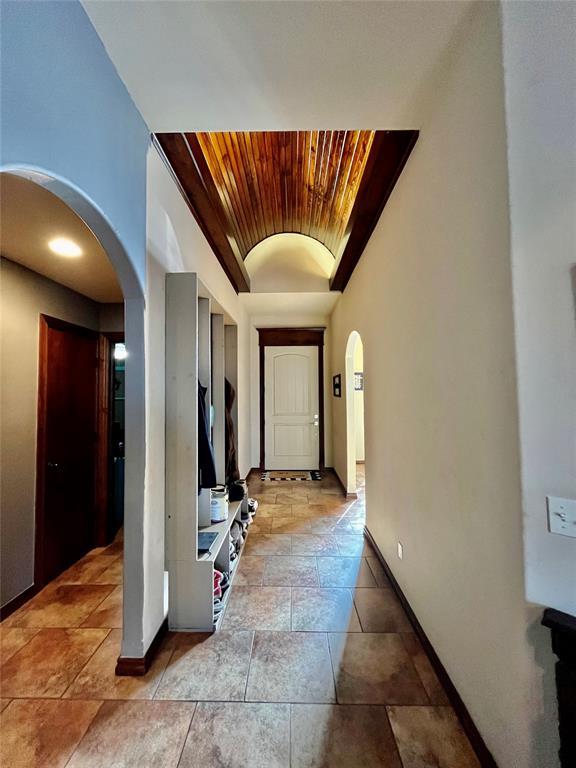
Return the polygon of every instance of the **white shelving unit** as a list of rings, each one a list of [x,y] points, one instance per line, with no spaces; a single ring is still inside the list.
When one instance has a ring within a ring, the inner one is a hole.
[[[214,405],[214,417],[211,436],[214,449],[217,483],[225,483],[225,376],[236,388],[237,374],[237,330],[193,272],[167,274],[166,283],[166,557],[168,573],[168,617],[170,629],[176,630],[211,631],[216,628],[213,601],[214,568],[227,572],[232,576],[235,571],[230,560],[229,531],[235,519],[240,520],[241,502],[230,502],[228,520],[212,525],[210,518],[210,492],[204,489],[198,494],[198,383],[207,389],[205,400],[207,410]],[[198,532],[216,532],[217,537],[209,553],[198,554]]]

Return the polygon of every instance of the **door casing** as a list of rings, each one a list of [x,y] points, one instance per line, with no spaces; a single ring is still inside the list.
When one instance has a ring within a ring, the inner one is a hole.
[[[260,470],[265,471],[265,346],[318,346],[318,393],[319,415],[319,467],[322,471],[325,467],[325,458],[324,375],[323,349],[325,327],[317,328],[257,328],[259,336],[259,378],[260,390],[259,394],[260,408]]]
[[[83,334],[97,341],[97,354],[94,372],[96,383],[94,409],[94,421],[96,436],[94,470],[94,524],[92,538],[92,546],[102,546],[106,544],[107,498],[102,489],[108,482],[109,432],[110,428],[109,395],[111,343],[121,334],[100,334],[96,331],[46,315],[40,314],[37,420],[36,483],[34,567],[34,590],[40,590],[47,582],[45,571],[45,516],[47,425],[47,388],[49,368],[48,349],[48,335],[51,328]]]

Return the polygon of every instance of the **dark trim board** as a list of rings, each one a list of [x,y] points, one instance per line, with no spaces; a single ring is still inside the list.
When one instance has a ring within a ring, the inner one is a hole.
[[[0,608],[0,621],[4,620],[32,598],[41,590],[35,584],[33,584],[5,604],[5,605]]]
[[[497,764],[473,721],[471,716],[418,620],[408,601],[376,543],[369,530],[366,526],[364,530],[390,582],[392,588],[406,613],[415,633],[418,637],[429,660],[458,718],[460,723],[474,750],[482,768],[498,768]]]
[[[260,471],[265,471],[265,346],[318,346],[318,376],[319,440],[319,471],[324,470],[325,454],[325,425],[324,402],[324,334],[325,328],[257,328],[259,336],[259,395],[260,417]]]
[[[142,676],[146,674],[150,667],[155,657],[160,645],[168,632],[168,618],[166,617],[160,626],[148,649],[143,657],[127,657],[119,656],[116,664],[115,673],[118,676]]]
[[[344,291],[357,264],[377,224],[387,202],[418,138],[419,132],[415,130],[403,131],[376,131],[373,143],[349,220],[347,231],[347,241],[336,271],[330,283],[331,290]]]

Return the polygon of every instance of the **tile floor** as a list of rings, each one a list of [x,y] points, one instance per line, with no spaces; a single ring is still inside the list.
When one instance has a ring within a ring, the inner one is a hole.
[[[120,647],[122,616],[122,541],[94,551],[0,625],[1,703],[0,765],[15,768],[317,768],[477,768],[478,763],[432,669],[363,532],[365,512],[362,472],[357,500],[344,500],[332,475],[320,481],[284,484],[254,481],[250,491],[261,503],[247,542],[220,632],[213,635],[185,633],[168,635],[147,675],[140,678],[115,677],[114,668]]]

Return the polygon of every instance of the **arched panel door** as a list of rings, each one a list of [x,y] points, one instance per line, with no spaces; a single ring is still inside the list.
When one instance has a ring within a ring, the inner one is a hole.
[[[272,470],[313,470],[319,468],[319,414],[318,391],[318,346],[269,346],[265,351],[265,468]]]

